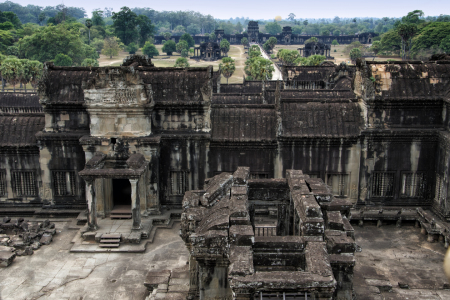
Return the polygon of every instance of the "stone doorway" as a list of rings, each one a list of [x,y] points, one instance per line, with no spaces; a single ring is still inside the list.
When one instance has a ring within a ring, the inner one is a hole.
[[[127,179],[112,179],[113,197],[113,207],[122,206],[126,206],[131,207],[131,184],[129,180]]]

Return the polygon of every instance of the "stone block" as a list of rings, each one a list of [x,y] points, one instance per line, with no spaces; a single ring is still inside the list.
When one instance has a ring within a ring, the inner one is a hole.
[[[159,290],[159,285],[165,285],[165,290],[167,290],[167,286],[169,279],[170,275],[170,271],[168,270],[160,270],[158,271],[152,271],[148,272],[144,281],[144,284],[150,292],[154,290],[152,289],[158,288]]]
[[[54,228],[48,228],[46,229],[45,229],[44,233],[49,233],[47,234],[55,235],[56,233],[56,229]]]
[[[7,267],[12,263],[16,256],[16,253],[9,251],[0,251],[0,267]]]
[[[40,240],[40,243],[43,245],[49,245],[52,241],[52,235],[50,234],[43,234]]]
[[[26,247],[22,250],[20,250],[16,251],[17,256],[23,256],[32,255],[34,252],[31,246],[28,246]]]
[[[88,241],[95,241],[96,232],[86,232],[82,234],[82,236],[83,240]]]
[[[0,251],[5,251],[14,252],[15,250],[15,248],[14,247],[4,246],[0,245]]]
[[[253,227],[250,225],[234,225],[230,227],[229,232],[230,243],[233,244],[240,246],[250,246],[253,244],[254,240],[254,236]]]
[[[388,292],[392,290],[392,286],[389,280],[371,279],[365,279],[367,285],[371,286],[375,286],[378,287],[381,292]]]
[[[337,254],[344,253],[354,253],[356,249],[356,244],[354,240],[350,237],[348,237],[346,233],[342,231],[330,230],[325,230],[325,238],[327,242],[327,248],[329,253]]]
[[[341,213],[338,211],[327,211],[326,215],[327,219],[327,224],[329,229],[336,230],[344,230],[344,224]]]
[[[253,258],[252,246],[236,246],[232,245],[230,248],[230,253],[229,258],[230,262],[230,266],[227,273],[231,276],[244,276],[249,275],[254,273]]]
[[[250,168],[248,167],[238,167],[236,171],[233,174],[233,184],[238,185],[242,185],[246,184],[250,174]]]

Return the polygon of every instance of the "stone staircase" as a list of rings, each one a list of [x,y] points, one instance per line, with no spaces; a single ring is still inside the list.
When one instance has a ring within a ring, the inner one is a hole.
[[[121,238],[121,234],[109,233],[111,234],[102,234],[102,235],[100,239],[100,243],[99,247],[104,248],[118,248],[120,245]]]
[[[111,210],[110,214],[110,218],[113,219],[131,219],[132,217],[131,206],[127,206],[125,205],[123,206],[115,206],[113,210]]]

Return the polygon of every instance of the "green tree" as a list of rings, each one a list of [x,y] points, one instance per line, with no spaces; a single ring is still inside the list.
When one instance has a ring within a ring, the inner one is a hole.
[[[209,41],[214,42],[216,41],[216,35],[213,33],[212,32],[209,36]]]
[[[274,50],[273,49],[276,45],[278,41],[277,42],[277,38],[273,37],[270,37],[267,41],[271,49],[270,51]]]
[[[8,48],[7,46],[6,52],[5,50],[6,55],[12,56],[16,56],[19,57],[20,55],[19,48],[16,46],[9,46]]]
[[[62,53],[60,53],[55,56],[54,63],[57,66],[72,66],[73,64],[73,62],[70,56],[66,55]]]
[[[283,65],[288,66],[293,66],[298,64],[297,60],[300,56],[299,52],[295,50],[280,49],[277,54],[277,58],[281,61]]]
[[[175,27],[173,31],[172,30],[173,35],[178,36],[180,36],[184,34],[185,32],[186,34],[186,28],[184,26],[180,25],[179,25]]]
[[[417,30],[417,26],[414,24],[403,23],[405,24],[400,24],[397,28],[398,35],[401,37],[402,57],[403,60],[407,60],[406,59],[409,53],[411,46],[411,41],[414,35],[416,34]]]
[[[95,26],[99,26],[104,27],[105,25],[105,23],[103,19],[103,11],[99,10],[94,10],[92,13],[92,24]]]
[[[401,39],[400,37],[395,30],[391,30],[382,35],[381,40],[381,51],[390,52],[398,52],[401,48]]]
[[[306,27],[308,24],[308,20],[304,20],[303,23]]]
[[[0,30],[0,52],[5,52],[6,49],[13,44],[14,40],[13,35],[12,37],[11,32],[3,30]]]
[[[338,29],[336,30],[334,30],[333,33],[334,36],[340,36],[341,35],[341,31]]]
[[[295,21],[295,19],[296,15],[294,13],[290,13],[288,16],[288,19],[293,22]]]
[[[335,38],[332,42],[332,45],[336,46],[340,44],[338,42]]]
[[[87,58],[82,61],[81,66],[86,67],[98,67],[99,65],[98,61],[95,59],[91,59]]]
[[[265,30],[270,34],[275,35],[282,32],[282,29],[280,25],[275,21],[276,22],[268,22],[265,26]]]
[[[312,42],[316,42],[317,44],[318,40],[316,37],[312,37],[308,39],[305,41],[305,44]]]
[[[155,45],[154,45],[148,41],[147,41],[142,49],[143,53],[151,58],[152,58],[159,55],[159,51],[156,49]]]
[[[195,46],[195,42],[192,36],[188,33],[184,33],[180,38],[180,41],[186,41],[188,45],[188,48],[193,47]]]
[[[142,47],[149,38],[149,37],[154,35],[155,29],[155,28],[151,21],[147,16],[143,15],[139,15],[137,18],[137,22],[139,38],[139,45]]]
[[[187,33],[191,35],[195,35],[200,33],[201,31],[200,26],[196,24],[192,24],[188,26],[187,27]]]
[[[241,40],[241,44],[245,47],[244,48],[249,46],[249,42],[247,38],[245,37],[244,36]]]
[[[439,48],[442,41],[444,39],[450,35],[450,22],[435,22],[428,24],[423,28],[420,31],[414,38],[413,37],[411,51],[412,55],[416,55],[420,50],[436,48]]]
[[[232,76],[236,69],[235,65],[235,61],[233,59],[229,57],[226,57],[222,59],[222,63],[219,64],[219,69],[221,70],[221,74],[227,79],[227,85],[228,83],[228,79]]]
[[[36,90],[37,84],[42,74],[43,69],[43,65],[41,62],[34,60],[28,60],[27,65],[28,63],[28,67],[31,77],[30,82],[34,90]]]
[[[248,54],[250,59],[252,58],[261,56],[260,48],[256,45],[252,45],[249,49]]]
[[[103,47],[102,52],[103,55],[110,56],[110,60],[113,56],[119,55],[118,54],[120,50],[119,42],[118,38],[114,37],[109,37],[105,38]]]
[[[329,36],[330,35],[330,31],[326,30],[322,31],[321,35],[325,36]]]
[[[362,57],[362,54],[360,49],[359,48],[355,48],[350,51],[350,59],[351,59],[353,64],[355,64],[355,63],[357,59]]]
[[[120,9],[122,10],[117,13],[113,13],[112,17],[113,21],[113,26],[115,34],[126,46],[133,41],[137,40],[138,36],[138,32],[137,28],[138,22],[137,15],[129,8],[125,6]]]
[[[188,50],[189,48],[189,47],[188,43],[184,40],[180,40],[180,42],[176,44],[176,52],[180,53],[180,55],[183,50]]]
[[[440,45],[440,49],[444,51],[445,53],[450,54],[450,35],[446,37],[447,38],[442,39]]]
[[[169,40],[171,38],[172,34],[169,32],[165,32],[164,34],[163,32],[163,36],[165,40]]]
[[[246,61],[244,70],[247,76],[254,80],[270,80],[274,71],[273,63],[269,60],[259,56],[260,57],[256,57],[249,59]]]
[[[321,64],[326,58],[324,55],[311,55],[311,56],[305,59],[306,58],[301,58],[304,60],[301,60],[300,65],[305,66],[317,66]]]
[[[179,68],[186,68],[190,66],[187,59],[183,57],[179,57],[181,58],[177,58],[176,62],[174,66],[174,67]]]
[[[75,65],[81,64],[82,60],[86,58],[98,58],[98,53],[90,46],[83,43],[80,36],[79,26],[83,26],[81,23],[80,25],[63,23],[58,25],[50,25],[42,27],[30,36],[26,36],[18,41],[16,45],[18,46],[21,57],[22,57],[32,60],[37,60],[43,62],[53,60],[57,54],[62,53],[68,55],[72,60]]]
[[[13,85],[14,93],[15,91],[15,86],[20,80],[20,74],[22,70],[23,65],[20,60],[14,57],[9,57],[4,59],[1,63],[0,68],[0,74],[1,72],[3,78],[9,83]]]
[[[381,42],[379,41],[375,41],[372,43],[372,47],[371,45],[370,50],[374,52],[376,55],[381,49]]]
[[[130,54],[135,54],[136,52],[139,48],[137,44],[133,42],[131,42],[127,47],[126,45],[126,49],[129,53]]]
[[[172,55],[176,50],[176,45],[174,41],[170,40],[169,40],[165,42],[162,48],[162,52],[164,52],[168,55]]]
[[[180,41],[186,41],[187,45],[188,43],[188,48],[193,47],[195,46],[195,42],[191,35],[188,33],[183,34],[180,38]]]
[[[86,19],[85,21],[85,25],[88,29],[89,35],[88,44],[90,44],[90,30],[93,24],[92,25],[92,20],[90,19]]]
[[[180,54],[182,57],[187,58],[189,55],[189,50],[187,49],[183,49]]]
[[[99,38],[95,38],[97,39],[93,39],[92,43],[91,41],[91,45],[97,52],[101,52],[103,48],[104,44],[104,40]]]
[[[226,56],[229,51],[230,49],[230,44],[226,39],[222,39],[220,43],[220,48],[222,52],[223,52]]]

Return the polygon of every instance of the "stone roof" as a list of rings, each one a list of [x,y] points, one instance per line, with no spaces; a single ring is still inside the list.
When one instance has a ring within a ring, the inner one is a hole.
[[[35,93],[6,93],[0,92],[0,107],[21,107],[38,108],[42,108],[40,104],[39,103],[39,98],[37,94]]]
[[[245,142],[254,141],[262,142],[267,141],[273,141],[276,137],[275,133],[276,125],[276,117],[274,108],[240,107],[231,108],[225,107],[215,108],[211,111],[212,132],[212,140],[219,141]]]
[[[291,103],[282,103],[281,109],[282,113],[282,120],[283,136],[288,137],[329,137],[334,138],[359,136],[363,120],[360,111],[360,106],[356,103],[316,103],[312,102],[306,103]]]
[[[450,96],[450,65],[446,61],[442,62],[433,63],[411,62],[366,62],[368,67],[376,81],[378,95],[387,98],[446,98]]]
[[[45,123],[44,116],[0,116],[0,145],[3,147],[7,146],[17,147],[36,146],[36,141],[35,134],[39,131],[43,129]]]

